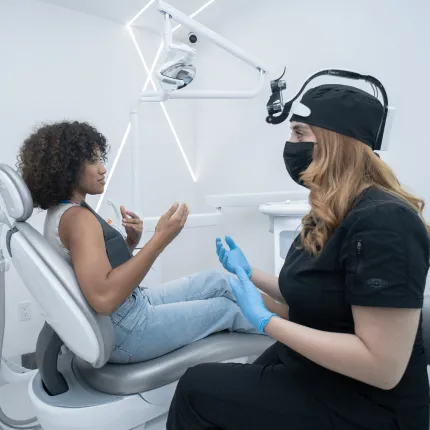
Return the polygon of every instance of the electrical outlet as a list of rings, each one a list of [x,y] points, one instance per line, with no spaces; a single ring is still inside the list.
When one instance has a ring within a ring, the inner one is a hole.
[[[29,302],[23,302],[19,304],[20,318],[21,321],[27,321],[32,319],[32,314],[31,303]]]

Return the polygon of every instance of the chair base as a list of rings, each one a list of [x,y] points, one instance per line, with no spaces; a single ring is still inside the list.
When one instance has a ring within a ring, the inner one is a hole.
[[[142,393],[124,396],[120,396],[103,393],[92,388],[80,377],[79,373],[74,373],[72,365],[72,354],[62,364],[62,372],[70,389],[66,393],[56,396],[51,396],[46,392],[39,373],[35,374],[29,382],[28,391],[34,412],[43,430],[165,430],[168,410],[176,388],[178,381]],[[243,363],[249,362],[247,357],[227,361]]]
[[[69,406],[55,396],[51,397],[44,390],[40,376],[38,372],[29,383],[29,394],[32,406],[40,424],[44,430],[135,430],[139,429],[152,430],[164,430],[168,409],[178,381],[145,393],[126,396],[113,396],[98,392],[87,386],[79,386],[71,387],[66,396],[71,401]],[[153,404],[147,401],[145,397],[158,399],[157,404]],[[83,400],[88,404],[84,406],[80,404]]]

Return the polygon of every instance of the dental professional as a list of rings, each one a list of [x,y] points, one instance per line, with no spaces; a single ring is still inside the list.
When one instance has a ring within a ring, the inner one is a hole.
[[[288,173],[295,182],[309,188],[310,211],[302,219],[301,231],[289,251],[278,279],[251,267],[240,248],[228,236],[226,248],[217,238],[217,253],[225,269],[232,273],[230,283],[243,313],[257,330],[277,341],[252,364],[202,364],[189,369],[180,380],[169,413],[167,430],[276,430],[429,430],[429,386],[422,334],[422,315],[423,297],[429,265],[429,228],[422,216],[424,202],[408,192],[401,186],[392,170],[373,152],[384,108],[377,98],[354,87],[330,84],[318,86],[307,91],[301,101],[301,106],[290,119],[292,132],[283,154]]]

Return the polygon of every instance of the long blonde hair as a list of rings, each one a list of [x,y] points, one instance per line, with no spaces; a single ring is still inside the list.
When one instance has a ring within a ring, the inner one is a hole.
[[[391,168],[374,153],[371,148],[355,139],[318,127],[310,126],[317,139],[317,143],[313,161],[307,170],[301,174],[301,179],[310,190],[309,200],[311,207],[310,212],[302,218],[301,246],[312,255],[319,255],[331,235],[352,208],[358,196],[369,186],[375,186],[399,198],[411,207],[423,220],[430,236],[430,226],[424,220],[422,215],[425,204],[423,200],[407,192],[400,184]]]

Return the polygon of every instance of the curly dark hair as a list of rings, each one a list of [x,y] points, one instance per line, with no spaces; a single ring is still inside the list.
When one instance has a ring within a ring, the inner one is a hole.
[[[44,124],[33,132],[23,143],[19,151],[17,167],[31,193],[33,200],[33,204],[35,208],[47,209],[58,204],[62,200],[70,199],[77,185],[86,161],[92,161],[97,150],[100,151],[102,159],[105,160],[109,149],[105,136],[86,122],[74,122],[64,121],[50,124]]]

